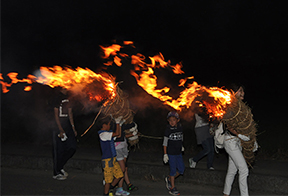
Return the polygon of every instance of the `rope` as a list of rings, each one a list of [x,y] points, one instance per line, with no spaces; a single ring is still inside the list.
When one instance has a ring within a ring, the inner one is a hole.
[[[142,133],[138,136],[141,137],[153,139],[163,139],[163,137],[159,137],[151,136],[143,135]]]
[[[103,105],[102,105],[98,113],[92,123],[89,127],[81,136],[82,137],[88,132],[95,123],[95,122],[100,114],[103,108]]]
[[[248,124],[249,125],[243,128],[240,128],[240,127],[237,129],[244,130],[248,129],[251,125],[253,121],[252,117],[250,120],[250,123]],[[250,134],[252,131],[249,133]],[[246,120],[246,119],[245,118],[245,120]]]
[[[237,117],[239,114],[241,110],[241,105],[239,100],[237,100],[238,106],[239,106],[238,111],[236,114],[236,116],[235,114],[232,118],[226,119],[222,119],[225,121],[230,121]]]

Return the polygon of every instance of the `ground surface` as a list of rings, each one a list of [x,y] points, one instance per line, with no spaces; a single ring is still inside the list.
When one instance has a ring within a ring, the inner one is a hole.
[[[52,178],[51,171],[13,168],[2,167],[1,170],[1,195],[102,195],[103,190],[102,181],[102,175],[93,173],[87,173],[77,170],[69,171],[68,179],[64,181],[57,181]],[[140,179],[139,178],[135,179],[132,176],[133,183],[139,187],[138,191],[132,193],[131,195],[169,195],[162,180],[154,182],[150,180]],[[182,196],[183,195],[221,195],[222,187],[207,186],[184,183],[176,185]],[[251,195],[269,195],[268,193],[258,192],[250,192]],[[234,188],[232,194],[239,195],[238,190]]]

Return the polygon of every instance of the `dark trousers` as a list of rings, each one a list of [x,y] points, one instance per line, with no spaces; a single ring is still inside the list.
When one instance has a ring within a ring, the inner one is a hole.
[[[63,128],[68,138],[66,141],[62,141],[61,138],[58,137],[59,131],[53,131],[53,164],[54,172],[53,170],[54,175],[62,174],[60,170],[64,168],[64,166],[70,158],[74,155],[76,151],[77,143],[75,135],[73,131],[69,122],[61,122]]]
[[[193,161],[197,162],[205,156],[207,155],[207,168],[213,167],[214,151],[214,141],[213,137],[210,137],[208,138],[202,142],[202,144],[203,150],[197,154],[197,155],[193,157]]]

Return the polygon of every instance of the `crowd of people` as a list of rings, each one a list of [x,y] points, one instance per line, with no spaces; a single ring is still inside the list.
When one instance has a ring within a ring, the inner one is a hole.
[[[135,129],[136,123],[126,123],[122,116],[115,118],[112,116],[107,116],[104,118],[100,118],[97,123],[99,128],[98,132],[102,154],[102,165],[104,177],[103,183],[104,187],[104,195],[120,195],[125,196],[130,195],[130,191],[136,191],[138,188],[130,182],[127,166],[128,150],[128,146],[126,138],[133,137],[139,133]],[[59,130],[53,131],[53,147],[54,173],[53,178],[59,180],[65,180],[69,174],[64,170],[64,165],[74,154],[76,150],[76,140],[77,132],[74,125],[72,109],[67,96],[67,91],[63,90],[62,95],[55,100],[54,108],[56,121]],[[165,131],[163,139],[163,161],[165,164],[169,163],[170,173],[164,179],[167,190],[172,195],[181,195],[175,185],[175,179],[184,173],[185,167],[182,155],[182,151],[184,151],[183,140],[183,129],[180,121],[180,117],[178,113],[174,111],[170,111],[166,118],[168,122]],[[249,171],[244,157],[241,151],[242,150],[240,140],[249,140],[249,137],[237,133],[237,131],[230,127],[221,126],[225,136],[224,147],[229,156],[227,175],[226,175],[223,192],[224,196],[230,195],[234,179],[237,172],[239,173],[239,187],[241,196],[249,195],[248,192],[247,177]],[[202,146],[203,150],[193,157],[189,159],[189,168],[196,168],[197,163],[205,156],[207,156],[207,169],[214,170],[213,164],[214,152],[214,138],[210,130],[211,125],[200,110],[195,115],[196,124],[195,129],[197,144]],[[243,87],[239,87],[234,95],[240,99],[244,99],[244,91]],[[127,190],[123,189],[124,181],[127,185]],[[127,133],[124,130],[135,130]]]

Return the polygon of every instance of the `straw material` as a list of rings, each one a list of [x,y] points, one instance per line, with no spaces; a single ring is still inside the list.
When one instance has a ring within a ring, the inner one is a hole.
[[[123,116],[123,119],[125,119],[125,123],[129,124],[133,122],[133,116],[134,118],[133,112],[130,108],[128,100],[128,95],[126,94],[117,86],[117,93],[116,97],[113,102],[106,106],[104,108],[102,112],[105,115],[103,116],[107,116],[111,114],[114,117],[112,118],[116,118],[120,116]],[[138,137],[133,140],[131,140],[129,139],[128,141],[131,147],[132,146],[137,145],[139,141],[139,139]],[[127,130],[124,132],[128,131],[129,133],[129,130]]]
[[[256,127],[257,125],[253,119],[253,115],[251,112],[251,108],[242,101],[240,99],[234,98],[231,104],[227,109],[225,114],[222,120],[228,126],[226,127],[231,127],[238,133],[250,137],[250,140],[246,142],[242,140],[241,139],[242,152],[244,157],[246,161],[250,166],[254,162],[255,158],[253,150],[254,148],[254,144],[256,141],[256,135],[257,129]]]
[[[95,123],[99,115],[102,113],[102,118],[112,115],[114,119],[115,118],[122,116],[123,116],[123,119],[125,119],[125,123],[132,123],[133,121],[133,111],[130,109],[127,95],[123,93],[123,91],[117,86],[116,92],[116,96],[113,102],[109,103],[107,104],[109,105],[102,105],[93,122],[89,127],[81,136],[82,137],[88,132]],[[140,140],[137,140],[137,144],[138,142]]]
[[[120,116],[123,116],[123,119],[127,120],[124,122],[127,123],[132,123],[133,121],[133,112],[130,108],[128,100],[128,96],[117,86],[117,90],[116,92],[117,94],[113,102],[104,107],[103,111],[101,112],[106,116],[107,116],[111,114],[114,117],[112,118],[116,118]]]

